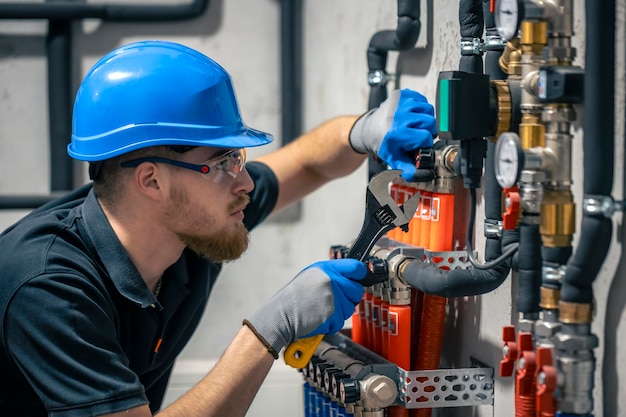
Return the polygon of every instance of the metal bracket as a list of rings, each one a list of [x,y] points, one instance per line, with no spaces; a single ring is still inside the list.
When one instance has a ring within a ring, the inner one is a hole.
[[[439,252],[424,250],[424,258],[425,262],[430,263],[446,270],[463,269],[471,269],[472,265],[469,260],[468,253],[465,251],[447,251]],[[475,251],[473,256],[477,256],[477,252]]]
[[[423,408],[458,407],[463,406],[492,405],[494,398],[494,368],[481,368],[447,369],[424,371],[406,371],[398,367],[399,396],[402,406],[408,409]]]

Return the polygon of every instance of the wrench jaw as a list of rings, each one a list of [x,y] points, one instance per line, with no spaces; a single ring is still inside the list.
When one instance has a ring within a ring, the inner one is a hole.
[[[402,171],[398,170],[387,170],[379,173],[371,179],[367,188],[365,217],[361,231],[348,252],[347,257],[364,261],[377,241],[387,232],[399,226],[404,230],[408,232],[408,224],[417,209],[419,198],[419,193],[413,196],[400,207],[391,197],[388,188],[390,182],[399,177]],[[324,335],[320,335],[299,340],[289,345],[284,356],[286,364],[299,369],[306,366]],[[368,282],[366,277],[363,283],[369,286],[379,282],[376,276],[373,282]]]
[[[416,210],[419,202],[419,194],[414,195],[401,206],[398,206],[389,193],[388,187],[390,182],[399,177],[402,171],[398,170],[388,170],[379,173],[371,179],[366,192],[366,206],[364,222],[361,231],[348,252],[347,257],[362,261],[366,259],[371,249],[381,236],[396,227],[401,227],[403,231],[408,231],[408,225]]]
[[[397,217],[394,221],[394,225],[401,228],[404,232],[408,232],[408,225],[410,221],[413,217],[418,207],[421,195],[419,191],[418,191],[400,206],[400,208],[403,214],[403,218]]]

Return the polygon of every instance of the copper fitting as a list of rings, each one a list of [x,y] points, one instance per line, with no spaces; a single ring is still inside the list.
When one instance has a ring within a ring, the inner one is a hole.
[[[522,120],[519,126],[519,133],[521,144],[523,149],[529,149],[535,147],[545,147],[545,126],[542,122],[539,114],[524,113],[522,116]]]
[[[571,245],[573,235],[575,231],[575,206],[571,191],[569,190],[545,190],[540,213],[540,231],[543,244],[548,247],[566,247]]]
[[[559,322],[571,324],[588,324],[592,322],[592,316],[593,308],[592,304],[586,303],[576,303],[563,301],[559,301]]]
[[[559,309],[560,294],[560,290],[552,288],[542,287],[540,289],[540,307],[544,309]]]

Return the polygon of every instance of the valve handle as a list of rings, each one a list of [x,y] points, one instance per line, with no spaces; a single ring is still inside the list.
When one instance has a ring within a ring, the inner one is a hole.
[[[553,365],[552,354],[552,349],[547,347],[537,347],[537,384],[536,407],[538,417],[554,417],[557,409],[557,401],[554,394],[557,384],[557,373],[556,369]]]
[[[535,351],[531,333],[527,332],[518,332],[518,342],[519,354],[517,371],[516,376],[516,397],[522,402],[526,402],[526,399],[531,399],[534,408],[536,392],[536,384],[535,384],[537,364]]]
[[[513,375],[514,365],[519,353],[516,341],[516,332],[514,326],[504,326],[502,330],[502,339],[504,343],[502,350],[503,352],[503,359],[500,363],[500,376],[505,377],[509,377]]]
[[[514,187],[503,190],[505,197],[505,210],[502,215],[503,227],[504,230],[513,230],[516,228],[520,214],[521,200],[517,187]]]
[[[319,334],[311,337],[299,339],[289,345],[286,349],[284,355],[284,359],[286,364],[298,369],[304,368],[309,362],[313,355],[317,347],[323,338],[324,334]]]

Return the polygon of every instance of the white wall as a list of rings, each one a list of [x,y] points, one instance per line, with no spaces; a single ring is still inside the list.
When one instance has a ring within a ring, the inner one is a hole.
[[[246,317],[304,266],[314,261],[326,258],[329,245],[346,243],[355,237],[361,225],[366,172],[364,166],[344,180],[331,184],[303,201],[301,221],[294,223],[268,223],[254,232],[250,249],[241,260],[226,267],[216,287],[205,316],[194,338],[182,355],[182,363],[174,377],[176,383],[189,380],[188,365],[200,362],[206,365],[219,356]],[[74,24],[75,85],[96,60],[106,52],[126,42],[156,38],[182,42],[216,59],[231,73],[245,120],[250,126],[275,133],[278,143],[252,153],[269,151],[280,142],[280,86],[279,23],[280,0],[212,0],[207,14],[191,22],[147,24],[106,23],[91,21]],[[366,110],[368,96],[366,50],[371,37],[378,30],[396,28],[396,2],[391,0],[318,0],[304,2],[304,128],[309,129],[328,118],[341,114],[359,114]],[[48,192],[47,109],[46,65],[44,52],[46,23],[1,21],[0,31],[0,194]],[[422,30],[415,50],[402,54],[390,53],[388,71],[401,70],[400,86],[419,90],[434,102],[438,71],[457,69],[459,60],[458,2],[451,0],[422,0]],[[626,358],[616,346],[624,339],[618,336],[622,327],[626,286],[611,281],[623,273],[621,215],[616,215],[615,244],[596,285],[596,309],[594,331],[601,339],[598,356],[596,415],[602,416],[602,392],[608,393],[621,408],[626,410],[626,388],[614,381],[602,391],[602,356],[606,348],[619,370],[626,368]],[[453,303],[461,319],[455,334],[447,334],[446,346],[454,346],[460,359],[468,361],[471,355],[497,368],[500,360],[500,327],[511,322],[511,285],[508,281],[497,290],[484,296],[455,299]],[[495,407],[483,406],[474,415],[513,415],[512,381],[497,380]],[[583,65],[584,27],[583,0],[575,0],[576,45],[579,49],[578,64]],[[623,196],[623,142],[617,141],[615,199]],[[623,71],[625,0],[620,0],[618,54]],[[24,212],[0,212],[0,227],[6,227]],[[583,175],[578,163],[575,170],[575,192],[579,208]],[[624,108],[623,73],[618,84],[618,115],[622,119]],[[581,134],[576,134],[574,159],[581,161]],[[285,369],[278,364],[275,379],[282,382]],[[616,410],[605,410],[604,416],[618,415]],[[605,313],[608,325],[606,339],[604,333]],[[617,129],[623,136],[623,118]],[[175,1],[161,0],[157,3],[171,4]],[[272,415],[262,409],[258,415]],[[265,395],[275,396],[270,389]],[[482,248],[480,237],[476,246]]]

